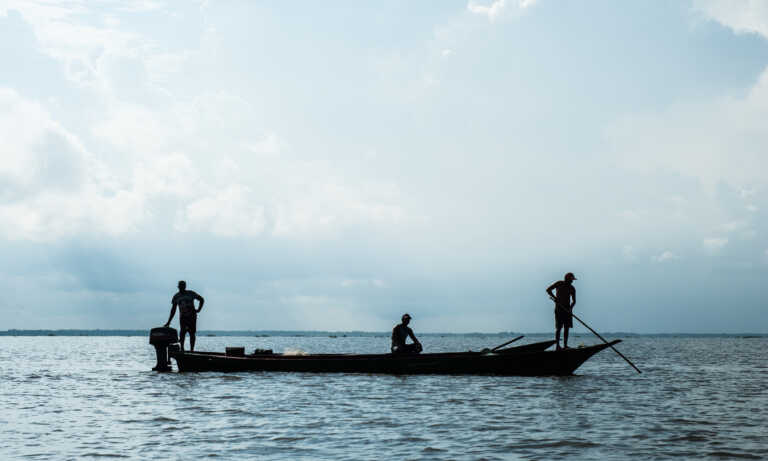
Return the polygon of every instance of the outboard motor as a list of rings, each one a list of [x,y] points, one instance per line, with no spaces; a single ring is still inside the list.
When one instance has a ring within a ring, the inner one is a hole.
[[[152,369],[159,372],[166,371],[171,371],[170,363],[168,355],[169,346],[178,342],[178,335],[176,329],[169,327],[158,327],[151,330],[149,339],[149,343],[155,347],[157,358],[157,365]]]

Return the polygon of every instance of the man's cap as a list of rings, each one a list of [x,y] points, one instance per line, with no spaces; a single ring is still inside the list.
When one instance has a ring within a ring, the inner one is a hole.
[[[406,313],[402,316],[402,320],[405,320],[406,318],[411,319],[411,316],[407,313]]]
[[[567,272],[569,273],[566,273],[564,278],[566,279],[577,280],[577,279],[572,272]]]
[[[178,287],[186,287],[186,282],[184,280],[180,280],[178,283]]]

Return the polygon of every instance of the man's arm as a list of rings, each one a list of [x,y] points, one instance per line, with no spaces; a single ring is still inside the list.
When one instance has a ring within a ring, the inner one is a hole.
[[[198,294],[195,293],[195,297],[199,302],[199,306],[197,310],[198,314],[202,309],[204,304],[204,298]]]
[[[555,300],[555,294],[554,296],[553,291],[557,286],[559,282],[560,281],[556,281],[547,288],[546,291],[551,299]]]
[[[415,344],[421,344],[415,336],[412,329],[408,328],[408,334]]]
[[[172,305],[171,312],[170,310],[170,315],[168,320],[164,326],[167,327],[169,326],[175,314],[176,310],[176,302],[173,302]]]
[[[390,348],[391,352],[395,352],[396,349],[398,345],[397,343],[396,336],[396,327],[394,327],[392,332],[391,339],[391,343]]]

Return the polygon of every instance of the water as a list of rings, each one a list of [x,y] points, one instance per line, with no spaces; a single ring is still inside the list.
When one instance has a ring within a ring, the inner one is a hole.
[[[406,376],[351,374],[237,373],[158,374],[149,370],[154,364],[154,351],[144,337],[0,337],[0,459],[168,458],[185,460],[212,457],[223,459],[420,459],[493,460],[566,458],[571,459],[768,458],[768,366],[765,353],[768,338],[739,338],[633,337],[618,346],[645,372],[640,376],[610,350],[603,351],[582,366],[574,377]],[[198,350],[222,350],[227,345],[276,349],[298,348],[311,352],[374,352],[388,350],[386,337],[203,337],[198,339]],[[480,349],[503,342],[497,337],[428,336],[421,339],[429,351]],[[584,335],[571,340],[572,344],[596,342]]]

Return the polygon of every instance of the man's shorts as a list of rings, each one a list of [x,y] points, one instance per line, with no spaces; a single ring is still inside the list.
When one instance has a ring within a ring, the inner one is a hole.
[[[196,333],[196,324],[197,316],[195,312],[191,315],[180,316],[180,327],[181,331],[186,331],[190,333]]]
[[[563,327],[569,328],[573,328],[573,318],[571,312],[565,313],[563,308],[558,308],[555,313],[555,321],[556,329],[560,329]]]

